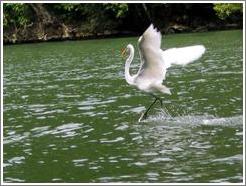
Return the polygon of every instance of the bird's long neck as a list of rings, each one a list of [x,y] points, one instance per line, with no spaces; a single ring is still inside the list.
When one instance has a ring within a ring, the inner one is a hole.
[[[128,84],[132,85],[134,84],[134,80],[133,76],[131,76],[129,71],[130,65],[133,59],[134,55],[134,47],[132,46],[129,47],[130,53],[130,54],[126,61],[125,66],[125,78]]]

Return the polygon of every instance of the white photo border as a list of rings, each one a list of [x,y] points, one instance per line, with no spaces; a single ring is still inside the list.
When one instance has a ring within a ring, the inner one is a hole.
[[[187,0],[181,1],[144,1],[107,1],[71,1],[17,1],[10,1],[4,0],[6,1],[1,1],[1,109],[0,107],[1,113],[1,154],[1,185],[245,185],[245,1],[209,1],[185,1]],[[133,183],[116,183],[112,182],[106,183],[41,183],[7,183],[3,181],[3,102],[3,47],[3,3],[242,3],[243,5],[243,182],[241,183]]]

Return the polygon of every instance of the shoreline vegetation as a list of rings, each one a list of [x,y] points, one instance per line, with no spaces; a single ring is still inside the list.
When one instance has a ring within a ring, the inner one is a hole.
[[[119,4],[115,3],[103,3],[97,4],[81,3],[79,4],[65,3],[3,3],[3,44],[29,43],[49,41],[74,40],[90,39],[116,37],[131,36],[136,36],[143,32],[150,23],[154,23],[163,34],[195,32],[203,32],[216,30],[243,29],[243,6],[239,3],[220,3],[216,4],[210,3],[191,3],[161,4],[143,3],[139,4],[131,3],[123,3]]]

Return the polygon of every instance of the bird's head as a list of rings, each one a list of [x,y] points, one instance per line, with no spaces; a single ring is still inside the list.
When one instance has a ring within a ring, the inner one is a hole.
[[[124,57],[129,53],[130,53],[131,50],[133,50],[133,46],[130,44],[129,43],[126,47],[121,50],[121,56]]]

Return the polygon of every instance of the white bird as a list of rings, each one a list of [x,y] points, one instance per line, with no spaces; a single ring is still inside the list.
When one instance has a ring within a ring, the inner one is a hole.
[[[170,89],[161,83],[165,80],[166,70],[173,65],[185,65],[198,59],[203,55],[205,51],[205,47],[202,45],[198,45],[179,48],[171,48],[164,51],[161,48],[161,33],[156,30],[152,23],[139,39],[138,42],[139,52],[141,64],[137,74],[133,75],[130,75],[129,69],[134,57],[134,46],[129,43],[122,53],[123,56],[127,52],[130,56],[126,59],[125,68],[125,78],[127,83],[138,88],[138,89],[155,97],[154,101],[149,107],[141,116],[139,119],[139,121],[146,118],[149,110],[154,105],[157,100],[159,100],[162,106],[162,99],[155,94],[159,92],[171,95]]]

